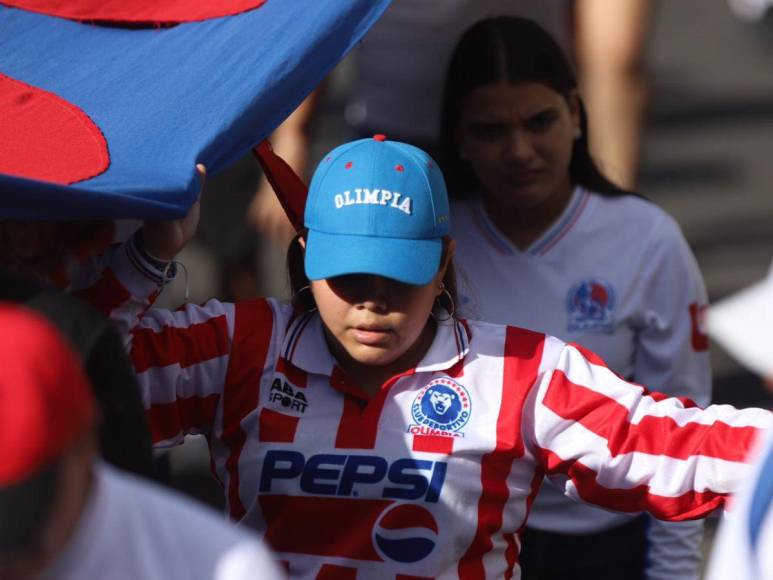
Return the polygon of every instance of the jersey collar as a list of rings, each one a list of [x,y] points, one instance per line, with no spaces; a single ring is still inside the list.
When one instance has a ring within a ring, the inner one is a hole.
[[[300,315],[292,321],[287,331],[282,349],[282,357],[294,366],[309,373],[331,376],[336,362],[327,345],[321,319],[316,311]],[[447,370],[463,359],[469,349],[469,331],[463,323],[455,319],[438,323],[436,334],[429,349],[414,372],[430,372]]]
[[[336,362],[327,345],[321,319],[316,311],[311,311],[303,314],[295,318],[291,323],[287,331],[282,349],[282,357],[296,367],[310,373],[330,376]]]
[[[438,322],[436,334],[432,344],[425,355],[416,368],[416,372],[430,372],[447,370],[463,359],[469,349],[469,331],[462,321],[451,319],[446,321]]]
[[[494,224],[488,216],[481,198],[477,197],[472,204],[473,214],[477,227],[483,236],[495,249],[499,254],[508,255],[526,254],[534,256],[542,256],[551,250],[572,228],[578,221],[590,199],[590,194],[582,186],[575,186],[566,207],[551,225],[523,251],[519,250]]]

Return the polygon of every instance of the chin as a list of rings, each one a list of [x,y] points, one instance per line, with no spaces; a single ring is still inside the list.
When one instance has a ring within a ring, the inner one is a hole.
[[[538,205],[548,197],[545,192],[543,186],[538,184],[529,184],[520,186],[514,185],[502,193],[503,198],[507,199],[512,206],[526,209]]]
[[[499,188],[492,197],[500,207],[510,207],[516,209],[521,208],[525,209],[534,206],[544,199],[543,188],[535,184],[521,185],[508,184]]]
[[[384,366],[392,363],[399,358],[402,353],[397,352],[390,349],[362,345],[358,345],[349,351],[349,355],[360,364],[374,366]]]

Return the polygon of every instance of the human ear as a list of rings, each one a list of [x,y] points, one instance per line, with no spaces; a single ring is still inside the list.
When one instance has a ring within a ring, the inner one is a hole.
[[[306,246],[305,238],[303,236],[299,236],[298,238],[298,242],[302,249],[305,250]]]

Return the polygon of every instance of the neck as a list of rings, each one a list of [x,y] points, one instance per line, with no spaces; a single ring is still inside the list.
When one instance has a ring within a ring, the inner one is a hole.
[[[416,367],[429,349],[435,337],[436,325],[434,319],[430,318],[418,338],[405,353],[390,363],[383,365],[375,365],[362,363],[352,358],[342,346],[328,335],[329,346],[339,365],[347,376],[355,380],[362,390],[371,397],[375,396],[389,379]]]
[[[573,192],[573,186],[568,179],[549,198],[539,205],[524,208],[505,203],[499,202],[491,196],[484,196],[483,203],[487,214],[496,227],[520,250],[525,250],[547,230],[563,212],[568,204]]]

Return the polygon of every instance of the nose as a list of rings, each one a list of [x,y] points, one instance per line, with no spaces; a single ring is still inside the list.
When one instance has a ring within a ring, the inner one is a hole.
[[[514,161],[520,163],[530,161],[534,154],[534,148],[530,137],[527,131],[516,128],[511,132],[506,145],[505,154],[508,160]]]
[[[384,312],[388,311],[392,286],[389,280],[381,276],[373,275],[366,277],[362,284],[358,302],[360,307],[377,312]]]

